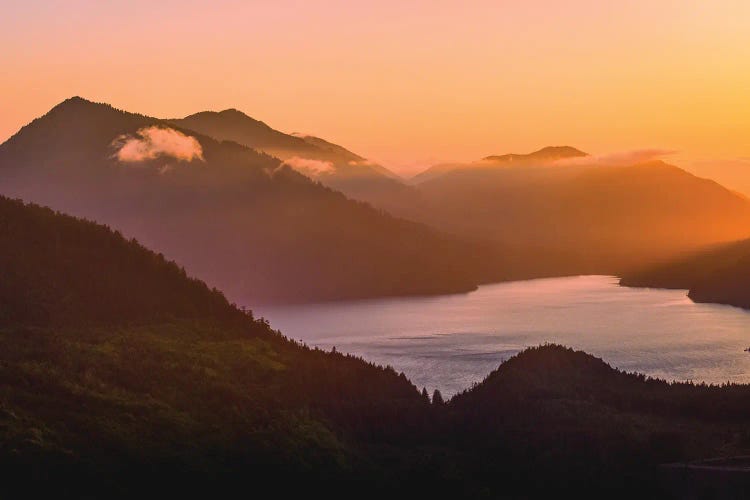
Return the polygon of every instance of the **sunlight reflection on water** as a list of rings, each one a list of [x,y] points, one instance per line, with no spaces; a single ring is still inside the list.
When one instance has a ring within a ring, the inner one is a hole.
[[[743,351],[750,343],[750,313],[727,306],[693,303],[682,290],[639,289],[619,287],[616,278],[608,276],[578,276],[487,285],[472,293],[437,297],[388,299],[295,306],[255,308],[255,314],[266,318],[287,336],[326,349],[336,346],[339,351],[352,353],[379,364],[390,365],[403,372],[419,387],[438,388],[446,395],[451,395],[480,381],[503,361],[525,347],[547,342],[559,343],[587,351],[620,368],[673,380],[689,380],[710,382],[750,382],[750,354]]]

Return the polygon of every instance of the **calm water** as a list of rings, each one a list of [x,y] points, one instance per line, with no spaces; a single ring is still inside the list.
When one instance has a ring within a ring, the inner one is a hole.
[[[625,288],[617,286],[617,278],[605,276],[581,276],[487,285],[469,294],[422,298],[405,298],[297,306],[255,308],[256,315],[265,317],[287,336],[326,349],[336,346],[339,351],[353,353],[379,364],[390,365],[403,372],[419,387],[437,388],[449,396],[480,381],[503,361],[525,347],[547,342],[559,343],[587,351],[620,368],[673,380],[750,382],[750,354],[743,351],[750,343],[750,313],[728,306],[695,304],[686,297],[685,291]]]

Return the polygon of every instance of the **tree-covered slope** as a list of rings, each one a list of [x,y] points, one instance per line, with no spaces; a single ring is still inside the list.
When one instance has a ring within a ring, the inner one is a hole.
[[[619,283],[624,286],[667,288],[680,288],[689,290],[688,295],[694,301],[726,304],[744,308],[750,308],[750,239],[714,247],[623,275]]]
[[[0,324],[35,324],[39,325],[62,324],[142,322],[173,318],[209,318],[219,320],[236,320],[241,314],[227,302],[221,292],[209,289],[204,283],[187,277],[185,271],[163,257],[145,249],[133,240],[128,241],[119,234],[97,224],[56,213],[50,209],[0,197]]]
[[[185,275],[177,265],[102,226],[16,201],[0,200],[0,408],[0,466],[4,469],[4,491],[76,497],[150,496],[155,494],[209,492],[221,476],[237,487],[241,476],[267,488],[285,475],[319,487],[333,481],[384,478],[378,473],[381,455],[362,456],[369,445],[413,440],[428,404],[404,376],[353,357],[311,349],[285,339],[265,322],[231,306],[220,293]],[[300,483],[281,483],[278,491],[299,490]]]
[[[453,398],[443,409],[441,417],[446,433],[461,437],[453,442],[454,446],[470,456],[466,469],[476,483],[488,484],[498,477],[504,477],[504,492],[511,497],[546,497],[550,492],[589,498],[682,498],[673,494],[677,489],[686,490],[700,498],[719,498],[717,491],[740,499],[744,483],[740,476],[730,477],[725,470],[708,471],[700,481],[690,480],[686,468],[681,481],[672,482],[663,464],[684,463],[710,457],[743,456],[750,448],[750,430],[745,422],[750,415],[750,385],[709,386],[689,383],[671,383],[617,370],[592,355],[556,345],[546,345],[528,349],[503,363],[480,384]]]

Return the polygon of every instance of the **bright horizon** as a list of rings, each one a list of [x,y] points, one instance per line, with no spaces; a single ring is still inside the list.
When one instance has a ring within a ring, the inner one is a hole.
[[[406,176],[439,162],[474,160],[492,154],[529,152],[547,145],[570,145],[594,154],[652,148],[678,151],[670,160],[702,176],[714,178],[732,188],[750,194],[750,99],[750,29],[750,3],[734,0],[712,2],[638,1],[615,5],[579,0],[571,2],[458,2],[384,1],[372,6],[344,2],[161,2],[157,6],[147,2],[29,2],[4,6],[0,42],[4,48],[4,74],[0,82],[0,142],[65,98],[77,95],[124,109],[160,117],[180,117],[204,110],[238,109],[282,131],[315,134],[380,163]]]

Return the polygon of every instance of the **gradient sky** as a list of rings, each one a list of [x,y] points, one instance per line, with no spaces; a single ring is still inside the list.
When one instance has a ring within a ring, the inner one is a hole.
[[[649,148],[677,150],[676,162],[721,179],[734,175],[733,187],[750,193],[750,4],[747,0],[515,1],[286,1],[200,2],[184,1],[12,1],[0,4],[0,142],[63,99],[75,95],[155,116],[178,117],[201,110],[235,107],[283,131],[317,134],[404,173],[441,161],[464,161],[506,152],[526,152],[543,146],[568,144],[593,153]]]

